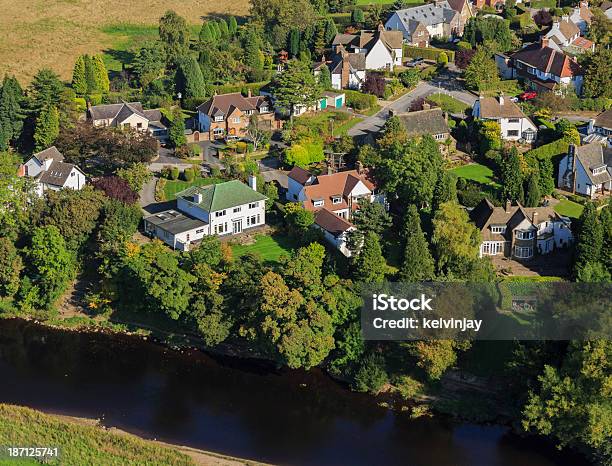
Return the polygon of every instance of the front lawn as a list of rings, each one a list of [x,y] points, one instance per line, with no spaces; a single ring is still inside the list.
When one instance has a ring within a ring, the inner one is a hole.
[[[461,166],[450,170],[453,173],[462,178],[474,181],[478,183],[495,187],[499,187],[499,184],[495,180],[493,171],[488,167],[484,165],[476,163],[472,163],[470,164]]]
[[[500,92],[506,95],[515,96],[522,93],[524,90],[520,85],[516,79],[512,80],[501,80],[496,88],[480,92],[487,97],[494,97],[498,96]]]
[[[452,97],[452,96],[440,93],[430,94],[426,99],[432,102],[439,106],[445,111],[451,113],[464,113],[470,106]]]
[[[208,177],[204,178],[196,177],[193,182],[189,182],[182,180],[167,180],[164,190],[166,200],[172,200],[176,199],[176,194],[191,186],[203,186],[220,183],[226,181],[220,178]]]
[[[271,236],[261,234],[256,236],[256,243],[249,245],[243,245],[237,244],[232,246],[234,256],[237,257],[249,253],[253,253],[259,255],[262,260],[269,262],[277,262],[282,255],[290,255],[291,252],[298,247],[298,242],[293,238],[279,234],[275,234]]]
[[[567,199],[562,199],[558,204],[554,206],[554,210],[559,214],[565,216],[576,219],[579,218],[582,213],[584,206],[580,204]]]

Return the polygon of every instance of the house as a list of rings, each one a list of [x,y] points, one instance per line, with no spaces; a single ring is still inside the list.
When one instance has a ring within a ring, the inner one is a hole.
[[[583,140],[583,142],[600,142],[612,148],[612,108],[599,114],[595,119],[590,119],[587,130],[587,135]]]
[[[321,229],[327,241],[334,245],[343,255],[349,257],[352,253],[347,247],[347,235],[354,227],[351,222],[353,212],[358,209],[358,203],[361,201],[385,203],[385,197],[376,191],[376,185],[367,171],[359,166],[356,170],[352,170],[322,175],[315,175],[295,165],[288,175],[288,190],[286,196],[288,201],[301,203],[305,209],[315,213],[315,227]]]
[[[204,236],[211,235],[227,236],[239,234],[247,230],[265,225],[265,202],[267,198],[256,191],[255,177],[250,177],[248,186],[237,180],[206,186],[192,186],[177,194],[177,205],[176,209],[167,210],[144,218],[144,226],[145,232],[160,239],[173,248],[186,251],[199,242]]]
[[[549,46],[559,52],[567,51],[576,54],[584,53],[588,51],[594,51],[595,45],[593,42],[581,36],[581,32],[577,25],[568,16],[564,16],[560,19],[555,19],[549,31],[544,37],[548,39]]]
[[[505,5],[505,0],[475,0],[474,3],[475,8],[479,10],[486,6],[493,8],[497,11],[499,12],[503,10]],[[516,3],[522,3],[521,1],[517,1]]]
[[[95,127],[107,127],[130,128],[143,131],[147,131],[153,136],[159,139],[163,139],[167,137],[167,127],[161,122],[162,115],[159,109],[148,110],[144,110],[140,102],[122,102],[117,104],[111,104],[92,106],[88,107],[87,116]]]
[[[35,154],[26,161],[20,168],[19,172],[20,176],[33,177],[37,185],[37,193],[42,196],[44,192],[50,190],[57,191],[61,189],[69,189],[80,190],[85,186],[86,182],[85,174],[76,165],[64,162],[64,157],[55,146],[49,148]]]
[[[530,88],[541,93],[551,91],[558,93],[564,93],[568,86],[573,86],[577,94],[581,93],[583,81],[583,70],[575,60],[549,46],[549,39],[542,37],[539,43],[532,44],[511,55],[512,78],[522,78]]]
[[[581,35],[585,35],[588,29],[592,22],[593,14],[590,9],[587,1],[581,0],[578,6],[574,8],[569,18],[575,25],[579,28]],[[601,6],[602,11],[605,11],[603,3]]]
[[[252,96],[250,92],[246,98],[240,92],[217,95],[197,107],[198,117],[198,126],[203,140],[213,140],[222,139],[228,136],[241,137],[246,137],[248,127],[253,116],[257,118],[259,129],[272,131],[277,128],[273,106],[268,96]]]
[[[474,16],[474,13],[471,2],[468,0],[447,0],[450,7],[455,11],[459,13],[460,17],[459,25],[457,29],[457,35],[462,36],[465,25],[469,19]]]
[[[366,53],[349,53],[342,44],[335,46],[335,53],[330,62],[326,62],[325,58],[314,66],[314,71],[315,75],[319,74],[323,66],[328,66],[331,76],[332,88],[339,90],[344,89],[360,89],[365,80],[366,74]]]
[[[434,37],[440,38],[444,37],[448,38],[455,37],[462,35],[465,24],[461,13],[453,9],[447,0],[442,1],[436,0],[435,2],[395,11],[385,24],[385,28],[389,31],[400,31],[405,39],[409,44],[421,47],[425,47],[429,46],[430,39]]]
[[[485,120],[493,120],[499,123],[501,131],[501,138],[510,141],[514,141],[523,140],[529,142],[535,141],[537,137],[537,128],[533,122],[526,116],[518,106],[507,97],[501,96],[497,98],[489,97],[488,98],[480,97],[475,103],[473,109],[473,117]]]
[[[538,255],[551,253],[554,249],[566,247],[573,242],[573,236],[570,228],[571,224],[570,220],[561,216],[550,206],[545,207],[527,208],[519,204],[512,205],[510,201],[506,202],[505,207],[495,207],[488,199],[483,199],[470,213],[470,218],[481,232],[482,240],[479,253],[480,257],[487,256],[502,256],[520,260],[528,260]]]
[[[600,142],[594,142],[578,147],[570,145],[568,152],[559,163],[559,172],[557,186],[588,197],[593,199],[599,195],[610,195],[612,188],[612,149],[605,147]]]
[[[337,34],[332,41],[332,47],[335,51],[340,44],[351,54],[365,54],[365,70],[388,70],[392,71],[395,66],[402,66],[403,52],[403,37],[401,33],[397,31],[386,31],[381,23],[376,31],[367,30],[362,30],[355,34]]]
[[[397,116],[406,130],[408,137],[419,137],[428,134],[432,136],[439,144],[440,152],[444,155],[448,155],[449,146],[455,146],[455,141],[450,134],[450,129],[448,125],[448,115],[439,108],[430,108],[429,104],[425,102],[423,110],[410,112],[397,113],[392,110],[389,112],[389,116]]]
[[[608,1],[608,0],[603,2],[600,6],[600,8],[604,13],[608,19],[612,20],[612,1]]]

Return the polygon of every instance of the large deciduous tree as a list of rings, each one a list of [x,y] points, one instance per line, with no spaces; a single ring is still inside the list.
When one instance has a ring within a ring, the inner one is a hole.
[[[464,74],[466,85],[469,89],[479,91],[495,89],[500,80],[498,70],[494,60],[490,56],[490,52],[483,47],[479,47],[466,68]]]
[[[164,47],[166,55],[166,60],[169,65],[174,66],[178,64],[179,59],[187,55],[189,50],[189,29],[186,20],[170,9],[160,18],[159,25],[159,35]]]
[[[281,109],[290,112],[290,118],[293,119],[294,110],[296,106],[304,106],[308,107],[314,105],[321,94],[321,90],[308,64],[298,60],[291,60],[287,65],[287,69],[283,72],[276,75],[271,84],[276,106]]]

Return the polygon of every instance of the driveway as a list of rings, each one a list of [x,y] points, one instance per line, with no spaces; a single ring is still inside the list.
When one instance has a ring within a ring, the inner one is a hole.
[[[378,133],[381,129],[385,122],[391,109],[396,112],[407,112],[412,102],[416,99],[422,97],[426,97],[434,93],[442,91],[447,94],[473,107],[477,97],[463,89],[452,73],[444,73],[438,80],[430,82],[420,82],[417,87],[393,102],[387,102],[378,113],[365,119],[349,129],[348,134],[352,137]]]

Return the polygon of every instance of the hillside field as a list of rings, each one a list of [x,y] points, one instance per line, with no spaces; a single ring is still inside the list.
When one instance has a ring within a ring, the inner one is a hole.
[[[23,84],[27,83],[40,68],[49,67],[66,80],[70,78],[75,59],[78,55],[86,53],[93,54],[105,52],[106,60],[126,50],[132,49],[132,45],[155,36],[157,23],[166,10],[173,9],[197,29],[205,16],[244,15],[248,12],[249,0],[239,0],[229,3],[220,3],[213,0],[147,0],[143,1],[127,0],[0,0],[0,77],[7,73],[16,75]]]

